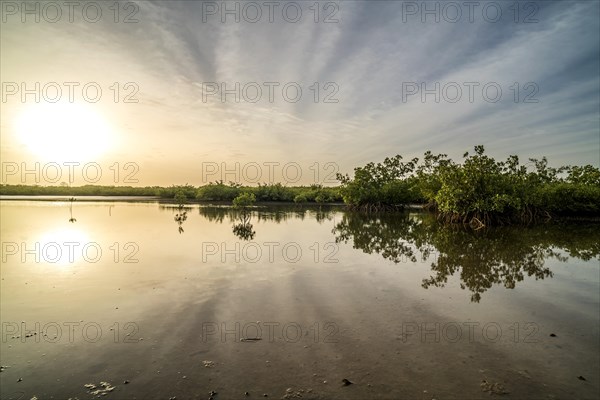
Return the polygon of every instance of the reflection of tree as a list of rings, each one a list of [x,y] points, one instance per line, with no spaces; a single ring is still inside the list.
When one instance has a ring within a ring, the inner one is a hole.
[[[257,210],[256,215],[257,221],[271,222],[280,223],[288,220],[295,217],[299,217],[299,213],[287,210],[274,209],[276,210]],[[301,219],[304,217],[302,215]]]
[[[187,197],[183,190],[178,190],[174,197],[174,201],[179,205],[177,207],[178,211],[174,218],[178,225],[178,230],[180,234],[184,232],[182,225],[187,219],[187,212],[185,209],[185,205],[187,202]]]
[[[397,263],[409,261],[417,263],[417,254],[421,254],[423,260],[427,258],[433,249],[426,242],[426,232],[423,225],[424,221],[404,213],[369,214],[348,212],[343,216],[342,221],[337,224],[333,230],[337,243],[342,242],[346,243],[353,239],[353,248],[360,249],[369,254],[375,253],[380,254],[385,258]]]
[[[174,218],[178,225],[178,230],[180,234],[185,232],[182,226],[183,224],[187,219],[187,211],[184,211],[184,207],[180,206],[178,208],[178,214],[177,212]]]
[[[256,233],[253,229],[253,225],[250,223],[251,215],[250,207],[255,203],[256,199],[254,194],[247,192],[245,192],[236,197],[233,201],[234,210],[238,213],[239,223],[233,225],[232,230],[235,235],[242,240],[252,240]]]
[[[69,200],[70,204],[69,207],[70,213],[70,217],[69,222],[73,223],[77,221],[76,220],[73,216],[73,203],[76,199],[73,197],[72,196]]]
[[[253,240],[256,233],[253,229],[253,225],[248,221],[249,222],[243,222],[236,224],[233,225],[233,232],[239,239],[244,240]]]
[[[202,206],[198,208],[199,214],[210,222],[221,223],[227,221],[233,225],[234,233],[239,238],[244,240],[253,239],[255,233],[252,229],[252,223],[250,229],[243,228],[239,225],[245,225],[245,219],[249,223],[251,219],[259,222],[274,222],[278,224],[289,220],[296,219],[304,220],[308,215],[321,223],[332,220],[335,213],[345,208],[325,205],[321,206],[304,206],[300,208],[296,205],[276,205],[274,206],[254,206],[251,211],[247,209],[224,206]]]
[[[337,242],[353,241],[353,246],[369,254],[376,253],[397,263],[404,261],[417,262],[417,256],[428,260],[434,251],[436,255],[431,265],[433,276],[423,280],[423,288],[444,286],[450,276],[460,273],[461,288],[470,290],[472,302],[479,302],[483,293],[494,285],[502,285],[510,289],[527,276],[542,279],[553,276],[551,270],[544,266],[546,258],[555,258],[564,262],[569,258],[561,253],[587,260],[600,256],[600,236],[597,225],[539,225],[532,227],[502,227],[475,232],[454,226],[446,226],[438,223],[429,215],[394,213],[382,215],[369,215],[347,212],[333,230]]]
[[[272,207],[264,207],[258,206],[252,208],[252,215],[258,222],[271,222],[280,223],[292,219],[297,219],[304,220],[307,214],[314,217],[319,222],[332,219],[335,212],[341,210],[341,207],[328,206],[316,207],[304,207],[300,209],[295,205],[290,206],[279,205]],[[210,222],[222,223],[226,220],[232,223],[239,219],[240,215],[243,211],[232,207],[216,206],[201,206],[199,209],[199,214],[206,218]]]
[[[232,216],[234,210],[230,207],[206,206],[202,206],[198,208],[199,214],[205,218],[210,222],[223,223],[226,216],[230,221],[236,220]]]
[[[311,210],[310,215],[314,217],[319,224],[322,224],[323,222],[328,221],[332,219],[334,214],[334,210],[330,208],[326,208],[319,206],[319,208],[315,210]]]
[[[158,206],[160,209],[167,210],[175,212],[174,221],[178,224],[178,233],[184,233],[183,225],[186,220],[188,216],[188,212],[193,208],[187,207],[182,204],[176,205],[168,204],[164,205],[162,204]]]
[[[524,280],[525,276],[535,277],[535,280],[553,276],[549,268],[544,267],[545,259],[551,257],[556,257],[564,261],[562,257],[548,246],[536,241],[531,241],[526,238],[528,234],[518,229],[502,229],[479,236],[461,229],[440,229],[433,238],[435,245],[439,252],[437,262],[432,263],[432,270],[436,273],[429,278],[423,280],[423,287],[443,287],[450,276],[460,272],[461,285],[462,289],[468,288],[472,293],[471,298],[472,302],[479,302],[483,293],[494,285],[502,285],[509,289],[515,288],[517,282]]]

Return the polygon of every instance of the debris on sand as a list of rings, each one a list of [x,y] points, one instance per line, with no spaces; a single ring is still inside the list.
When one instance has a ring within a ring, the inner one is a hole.
[[[485,380],[482,380],[481,384],[480,385],[482,389],[482,391],[487,392],[491,394],[503,395],[508,393],[510,392],[506,391],[503,385],[499,383],[492,383]]]
[[[517,373],[523,377],[528,379],[532,379],[530,374],[529,374],[527,370],[523,370],[521,371],[517,371]]]
[[[243,338],[239,340],[242,342],[254,342],[262,340],[262,338]]]
[[[90,394],[94,396],[104,396],[115,389],[114,385],[113,387],[109,382],[102,381],[99,385],[96,385],[92,383],[85,384],[84,386],[88,389]]]
[[[353,384],[353,382],[349,381],[349,380],[345,378],[341,380],[343,381],[342,382],[344,386],[348,386]]]
[[[548,336],[553,337],[557,337],[557,335],[553,333],[552,333]]]
[[[287,399],[302,398],[304,393],[304,390],[300,389],[295,391],[291,388],[287,388],[289,389],[286,389],[286,393],[282,398],[283,400]]]
[[[0,366],[0,372],[2,372],[8,368],[10,368],[10,366]]]
[[[209,396],[208,400],[214,400],[216,395],[219,394],[216,391],[212,390],[209,392]]]
[[[212,361],[208,360],[204,360],[203,362],[202,360],[204,367],[209,368],[210,368],[214,367],[215,363]]]
[[[578,379],[584,381],[586,381],[586,378],[580,375],[579,377],[578,375]]]

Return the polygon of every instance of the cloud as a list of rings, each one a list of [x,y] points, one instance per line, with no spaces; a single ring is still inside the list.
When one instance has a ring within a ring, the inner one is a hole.
[[[460,22],[434,21],[430,15],[424,24],[418,15],[406,15],[406,2],[339,1],[336,7],[320,10],[318,24],[309,3],[299,2],[304,16],[298,23],[287,22],[278,8],[271,23],[264,16],[259,22],[233,21],[233,16],[206,15],[207,2],[139,2],[138,23],[123,24],[104,19],[100,23],[20,24],[11,20],[2,26],[3,76],[12,81],[71,79],[105,81],[135,81],[139,86],[139,105],[106,104],[107,113],[128,139],[124,143],[138,142],[135,148],[117,150],[143,160],[157,147],[162,149],[160,158],[153,152],[153,162],[168,169],[193,160],[172,142],[186,143],[191,154],[209,154],[247,158],[233,161],[265,161],[273,158],[321,162],[336,161],[345,172],[354,166],[398,153],[416,157],[429,149],[457,156],[475,144],[483,143],[498,158],[516,153],[526,157],[542,151],[558,163],[600,163],[599,88],[599,2],[537,2],[534,15],[538,23],[522,23],[532,11],[520,2],[517,24],[513,9],[503,2],[503,16],[496,24],[485,20],[479,7],[470,23],[464,10]],[[420,95],[403,97],[403,82],[424,83],[429,89],[455,81],[464,89],[461,102],[436,101],[431,93],[423,103]],[[257,103],[234,101],[235,95],[203,97],[203,82],[225,84],[228,89],[254,82],[264,90]],[[494,104],[482,98],[481,87],[492,81],[502,88],[502,100]],[[295,83],[302,88],[302,100],[295,102],[286,101],[282,88],[287,83]],[[465,82],[479,82],[474,102],[466,101]],[[278,82],[273,103],[268,100],[266,82]],[[535,92],[536,103],[523,103],[524,97]],[[333,93],[337,103],[323,103],[324,97]],[[325,23],[321,20],[331,14],[338,23]],[[15,146],[3,137],[3,148]],[[11,127],[2,122],[3,133]]]

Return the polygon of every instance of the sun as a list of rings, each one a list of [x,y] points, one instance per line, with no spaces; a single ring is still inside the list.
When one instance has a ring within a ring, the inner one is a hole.
[[[47,161],[93,161],[100,157],[112,147],[112,135],[110,127],[104,118],[90,105],[83,105],[71,103],[38,103],[27,106],[17,117],[15,127],[18,137],[31,153],[38,157]]]

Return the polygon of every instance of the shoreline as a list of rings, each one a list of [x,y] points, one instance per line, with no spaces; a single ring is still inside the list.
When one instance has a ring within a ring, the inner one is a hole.
[[[136,196],[104,195],[100,196],[94,195],[67,196],[59,195],[0,195],[0,202],[7,201],[69,202],[70,198],[75,198],[75,201],[88,203],[97,202],[154,203],[161,205],[169,205],[178,206],[174,199],[168,199],[157,196]],[[253,208],[272,207],[305,208],[305,209],[322,208],[342,208],[346,211],[370,214],[369,212],[362,211],[350,210],[346,204],[342,202],[322,203],[305,202],[299,203],[287,201],[265,201],[263,202],[256,202]],[[578,215],[555,215],[551,220],[535,222],[532,224],[564,222],[572,223],[579,222],[585,222],[600,223],[600,215],[596,216]],[[191,208],[192,206],[211,207],[221,207],[226,208],[234,206],[228,201],[217,201],[197,200],[188,200],[183,208]],[[409,204],[404,206],[404,209],[380,211],[372,214],[388,214],[408,212],[428,212],[426,204]],[[510,226],[527,226],[531,224],[510,224]],[[463,225],[461,224],[451,224],[454,225]]]

